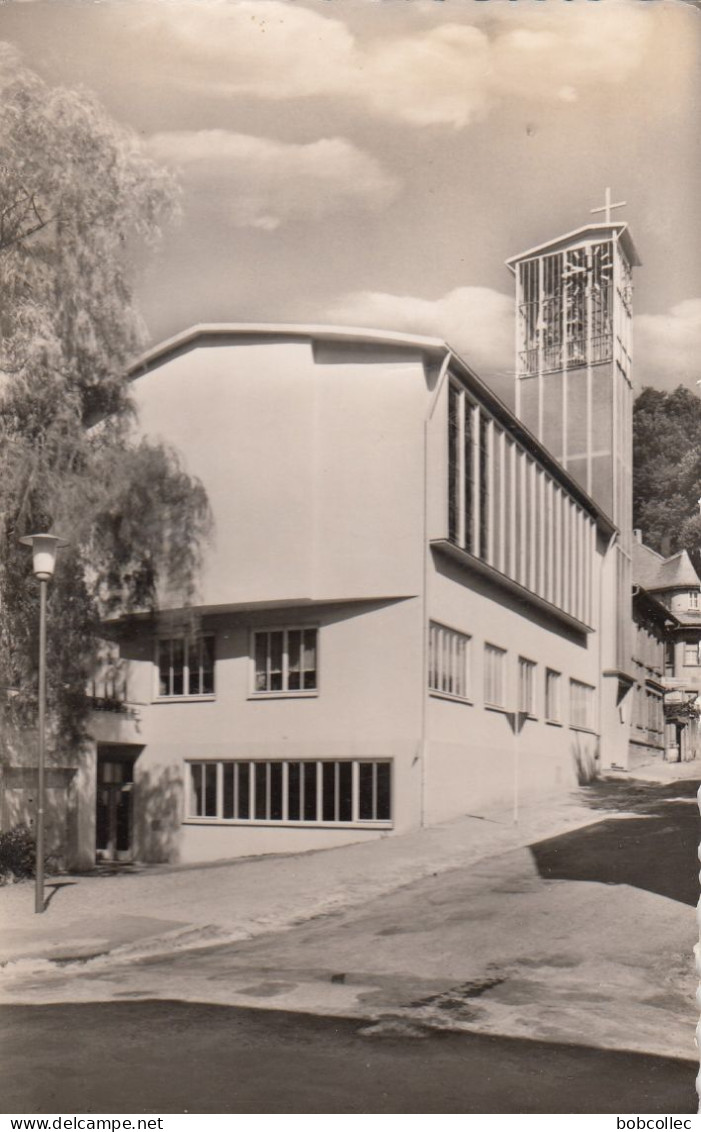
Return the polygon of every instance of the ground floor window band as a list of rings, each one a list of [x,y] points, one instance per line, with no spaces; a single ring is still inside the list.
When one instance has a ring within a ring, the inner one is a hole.
[[[216,761],[191,761],[186,764],[187,789],[186,819],[212,818],[222,821],[302,823],[306,824],[391,822],[391,762],[383,760],[308,760],[300,761],[220,760]]]

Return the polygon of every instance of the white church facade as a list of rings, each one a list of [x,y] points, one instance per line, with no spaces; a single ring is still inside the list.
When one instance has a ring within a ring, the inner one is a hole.
[[[176,610],[122,624],[118,638],[127,712],[96,714],[91,776],[97,796],[96,812],[85,806],[81,843],[107,857],[192,861],[318,848],[383,836],[499,807],[516,811],[524,801],[570,788],[609,766],[626,767],[631,740],[631,500],[630,272],[638,261],[626,225],[607,221],[577,231],[508,262],[517,279],[518,335],[517,414],[513,414],[447,345],[434,338],[320,326],[223,325],[197,327],[152,350],[132,372],[142,430],[174,444],[208,491],[216,525],[193,616],[187,623]]]
[[[638,260],[626,225],[605,219],[508,261],[517,283],[517,411],[513,414],[444,341],[411,335],[325,326],[221,325],[196,327],[151,350],[133,369],[133,390],[143,432],[172,443],[207,490],[215,522],[194,609],[133,618],[112,628],[117,650],[102,699],[121,710],[94,712],[93,744],[74,775],[74,863],[88,866],[96,859],[190,862],[321,848],[401,833],[470,813],[517,809],[528,800],[562,792],[608,768],[629,765],[636,688],[662,696],[656,672],[632,663],[631,472],[630,276]]]

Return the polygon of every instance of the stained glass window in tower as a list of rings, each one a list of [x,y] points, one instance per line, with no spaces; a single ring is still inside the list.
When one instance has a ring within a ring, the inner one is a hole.
[[[519,372],[523,375],[536,374],[538,369],[539,323],[540,318],[539,301],[539,260],[529,260],[519,264],[521,295],[519,314],[521,323],[522,343],[519,360]]]
[[[592,246],[590,257],[591,317],[592,318],[591,339],[592,362],[596,363],[610,360],[612,356],[612,310],[613,288],[613,253],[611,243],[606,242]]]
[[[565,313],[565,327],[567,348],[566,359],[568,367],[586,364],[587,281],[588,276],[587,254],[585,248],[570,249],[566,254],[563,275],[563,290]]]
[[[544,371],[552,371],[560,368],[562,364],[562,327],[563,323],[562,296],[562,258],[560,253],[543,257],[542,263],[542,300],[539,319],[542,367]]]

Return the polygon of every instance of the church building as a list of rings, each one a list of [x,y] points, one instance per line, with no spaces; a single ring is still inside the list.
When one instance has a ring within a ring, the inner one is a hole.
[[[116,651],[96,695],[94,716],[92,749],[77,763],[73,783],[74,863],[88,865],[96,859],[189,862],[314,849],[384,837],[458,817],[501,809],[516,817],[523,803],[570,789],[608,768],[630,765],[636,696],[661,704],[665,610],[655,598],[636,595],[635,648],[648,658],[636,667],[633,654],[631,276],[639,261],[627,225],[606,217],[508,260],[516,285],[517,341],[516,412],[512,412],[446,342],[425,336],[317,325],[234,324],[197,326],[150,350],[132,370],[133,390],[143,431],[172,443],[208,492],[215,524],[194,610],[166,609],[111,626]],[[654,725],[642,743],[661,752]]]

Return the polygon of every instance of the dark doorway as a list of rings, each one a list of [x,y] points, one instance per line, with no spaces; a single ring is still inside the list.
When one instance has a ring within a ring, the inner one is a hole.
[[[98,860],[113,861],[131,861],[133,857],[133,809],[134,765],[141,748],[100,745],[98,749],[97,763],[96,816],[96,856]]]

